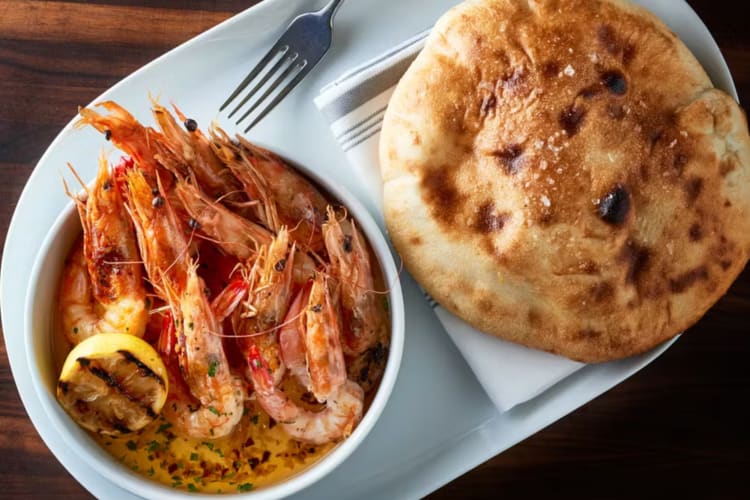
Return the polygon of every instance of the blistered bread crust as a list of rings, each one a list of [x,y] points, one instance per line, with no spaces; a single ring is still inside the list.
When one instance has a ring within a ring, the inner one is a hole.
[[[393,241],[412,275],[439,303],[480,330],[514,342],[588,362],[612,360],[640,353],[690,327],[722,296],[746,264],[750,247],[750,143],[745,115],[731,97],[714,88],[702,67],[674,33],[648,11],[621,0],[474,0],[455,7],[439,19],[424,48],[398,85],[384,119],[380,147],[386,223]]]

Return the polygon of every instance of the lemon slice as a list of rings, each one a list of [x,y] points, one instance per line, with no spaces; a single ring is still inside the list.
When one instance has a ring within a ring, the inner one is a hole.
[[[142,429],[157,417],[167,398],[168,382],[166,369],[158,353],[146,342],[132,335],[124,334],[97,334],[78,344],[69,354],[63,366],[57,388],[57,397],[60,403],[77,423],[88,430],[109,435],[120,435]]]

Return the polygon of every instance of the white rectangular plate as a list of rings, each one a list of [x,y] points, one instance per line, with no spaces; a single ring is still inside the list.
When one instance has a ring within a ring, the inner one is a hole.
[[[630,376],[663,352],[667,344],[641,357],[603,365],[589,366],[532,401],[501,415],[491,404],[410,277],[404,275],[403,284],[407,316],[404,360],[395,390],[378,424],[350,459],[322,481],[302,492],[301,498],[412,498],[423,496],[558,419]],[[345,71],[433,24],[456,1],[382,0],[361,0],[345,3],[337,17],[333,48],[324,61],[249,137],[297,162],[339,180],[368,204],[369,198],[348,172],[349,166],[312,101],[319,89]],[[7,238],[0,285],[5,340],[15,380],[28,413],[44,441],[75,478],[97,497],[130,499],[134,496],[104,480],[72,455],[52,429],[31,386],[22,337],[24,295],[16,284],[27,283],[34,256],[28,249],[37,248],[66,202],[58,175],[70,161],[85,178],[93,178],[102,136],[90,130],[76,131],[67,126],[39,162],[20,199]],[[143,121],[149,121],[148,94],[160,95],[163,102],[175,102],[202,126],[217,117],[218,106],[295,14],[312,5],[306,0],[268,0],[173,50],[119,83],[100,97],[118,101]],[[677,0],[640,0],[678,33],[703,63],[717,86],[736,95],[726,64],[705,27],[685,2]]]

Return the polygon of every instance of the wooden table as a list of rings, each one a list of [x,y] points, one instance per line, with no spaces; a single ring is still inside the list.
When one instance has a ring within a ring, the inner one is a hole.
[[[746,271],[722,300],[666,354],[632,378],[543,431],[438,490],[431,498],[509,498],[590,497],[635,498],[660,494],[671,498],[748,497],[747,475],[750,467],[750,371],[746,368],[750,355],[750,274]],[[0,0],[0,232],[3,244],[9,221],[25,181],[44,150],[81,103],[87,103],[111,85],[160,54],[251,5],[254,0],[144,0],[52,1]],[[86,491],[62,468],[43,444],[26,415],[15,388],[3,344],[0,348],[0,497],[89,497]],[[750,102],[750,32],[746,18],[729,1],[695,0],[689,1],[713,32],[731,68],[743,102]]]

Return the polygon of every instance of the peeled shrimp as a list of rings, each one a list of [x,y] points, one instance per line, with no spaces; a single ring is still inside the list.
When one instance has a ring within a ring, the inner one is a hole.
[[[316,444],[322,444],[347,437],[362,418],[364,402],[364,393],[361,386],[347,379],[327,400],[324,409],[318,412],[303,409],[293,402],[274,382],[267,365],[257,348],[253,347],[250,353],[252,378],[258,403],[271,417],[278,421],[287,434],[298,440]]]
[[[63,270],[59,301],[63,330],[67,340],[74,344],[98,333],[128,333],[140,337],[144,334],[148,318],[145,289],[133,228],[127,216],[119,190],[115,186],[109,171],[106,158],[102,155],[99,161],[99,169],[93,186],[88,189],[85,200],[74,196],[83,228],[83,243],[73,251]]]
[[[383,312],[379,307],[375,296],[372,292],[374,288],[374,280],[371,268],[369,255],[363,238],[353,222],[346,220],[339,222],[333,209],[330,205],[327,209],[328,218],[323,228],[325,243],[331,262],[331,274],[340,281],[342,303],[349,327],[343,331],[343,346],[346,354],[357,355],[376,345],[384,325]]]

